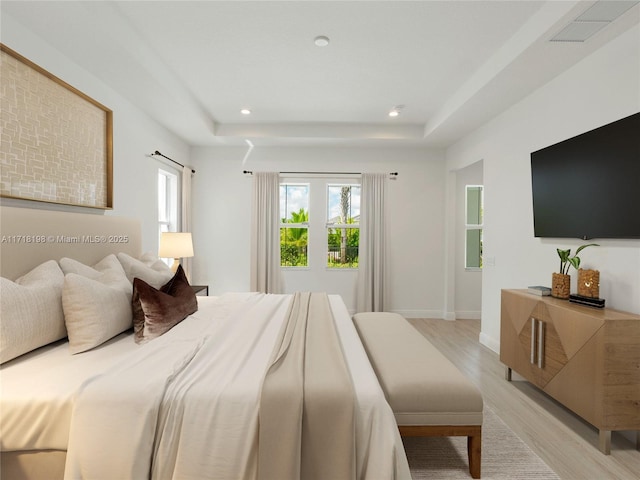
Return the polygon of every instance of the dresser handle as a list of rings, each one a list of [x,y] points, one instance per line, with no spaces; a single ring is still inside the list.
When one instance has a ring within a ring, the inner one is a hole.
[[[538,367],[542,369],[544,366],[543,358],[544,360],[544,322],[539,321],[538,328]]]
[[[530,358],[530,362],[531,364],[535,364],[535,358],[536,350],[535,346],[536,340],[536,324],[537,320],[533,317],[531,317],[532,326],[531,329],[531,339]]]

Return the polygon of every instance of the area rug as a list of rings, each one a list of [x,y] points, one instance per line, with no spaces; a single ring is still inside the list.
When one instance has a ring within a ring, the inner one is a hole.
[[[486,480],[555,480],[559,478],[492,410],[485,406],[483,423],[481,477]],[[468,464],[466,437],[408,437],[403,440],[413,480],[428,479],[470,479]]]

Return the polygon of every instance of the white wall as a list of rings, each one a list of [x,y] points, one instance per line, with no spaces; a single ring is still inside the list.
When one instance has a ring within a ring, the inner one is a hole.
[[[499,289],[550,283],[550,275],[557,265],[556,247],[575,248],[581,241],[533,238],[529,153],[640,110],[639,28],[634,27],[446,151],[446,168],[441,152],[417,149],[371,148],[255,148],[245,166],[240,165],[246,148],[194,148],[190,155],[189,146],[131,105],[129,101],[3,12],[2,21],[2,42],[114,111],[114,209],[109,214],[132,216],[142,221],[144,250],[157,250],[156,178],[158,161],[146,155],[156,149],[184,163],[192,163],[197,171],[194,180],[194,239],[196,251],[194,281],[211,284],[213,292],[249,289],[248,245],[251,183],[241,172],[243,168],[258,170],[308,170],[400,171],[399,180],[389,183],[390,292],[388,308],[412,316],[448,317],[457,308],[451,300],[456,287],[455,256],[449,253],[455,240],[444,220],[455,215],[451,173],[483,158],[485,193],[485,258],[495,259],[495,266],[486,266],[483,272],[481,341],[497,350],[499,339]],[[601,270],[601,293],[609,306],[640,313],[640,241],[605,240],[599,248],[586,249],[582,257],[586,266]]]
[[[166,155],[179,161],[188,163],[189,149],[188,145],[162,127],[135,107],[122,96],[114,91],[94,76],[50,46],[45,41],[3,12],[2,17],[2,42],[9,47],[107,107],[113,111],[113,132],[114,208],[105,214],[133,217],[141,220],[143,250],[157,252],[157,172],[160,162],[147,156],[157,149]],[[84,208],[84,212],[100,214],[102,210],[88,209]],[[26,205],[40,207],[44,205],[30,202]]]
[[[481,342],[497,351],[499,347],[500,290],[504,288],[524,288],[529,285],[550,285],[552,272],[557,270],[557,247],[574,249],[585,242],[579,240],[534,238],[533,232],[530,163],[531,152],[640,111],[640,27],[636,26],[600,49],[520,102],[501,115],[449,148],[446,153],[448,170],[456,170],[480,159],[484,161],[485,208],[484,246],[485,262],[483,277]],[[640,314],[640,240],[599,240],[600,246],[584,250],[581,255],[585,267],[601,270],[601,297],[606,298],[607,306]],[[629,206],[631,214],[637,214],[637,206]],[[486,265],[491,259],[495,260],[495,266]],[[576,291],[574,274],[572,291]]]
[[[422,149],[392,148],[349,148],[255,147],[244,166],[242,162],[247,148],[196,148],[192,150],[192,162],[197,172],[194,178],[194,282],[209,284],[212,294],[230,291],[246,291],[249,287],[249,246],[252,180],[242,170],[269,171],[308,171],[399,172],[398,180],[389,180],[387,189],[389,260],[388,309],[413,317],[423,316],[440,318],[443,314],[444,220],[445,163],[442,152]],[[348,308],[355,310],[355,272],[332,272],[338,280],[328,285],[320,274],[302,286],[314,289],[334,291],[343,295]],[[291,274],[286,280],[289,290],[295,290],[297,285]]]
[[[465,217],[466,209],[465,201],[466,197],[466,185],[483,185],[483,161],[478,162],[456,171],[456,209],[455,221],[456,225],[455,266],[455,319],[481,319],[482,293],[482,270],[469,270],[465,268],[465,261],[466,253],[465,249],[466,241],[466,235],[464,226],[466,221]]]

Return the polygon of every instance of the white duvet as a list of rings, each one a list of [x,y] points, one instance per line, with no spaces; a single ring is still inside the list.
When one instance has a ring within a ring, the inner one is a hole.
[[[85,380],[95,373],[109,368],[130,353],[140,348],[133,341],[133,335],[123,333],[94,349],[79,355],[70,355],[68,342],[60,341],[26,354],[0,366],[0,447],[1,451],[32,450],[66,450],[75,393]]]
[[[116,365],[86,382],[75,397],[70,429],[65,479],[100,478],[252,479],[257,478],[258,407],[261,387],[268,361],[288,307],[290,295],[228,294],[210,302],[200,302],[199,311],[164,335],[138,349]],[[358,407],[356,422],[356,470],[358,479],[410,478],[408,465],[396,424],[342,300],[337,296],[331,296],[330,301],[349,371],[354,381]]]

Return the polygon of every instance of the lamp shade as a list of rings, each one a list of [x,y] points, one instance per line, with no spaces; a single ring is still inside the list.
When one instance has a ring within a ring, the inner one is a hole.
[[[194,255],[192,239],[191,233],[183,232],[163,232],[161,235],[158,256],[162,258],[178,258],[193,257]]]

